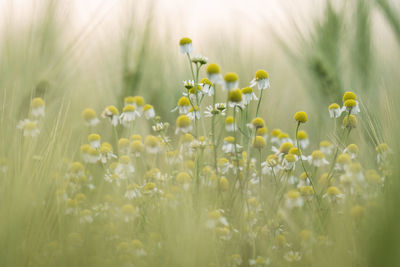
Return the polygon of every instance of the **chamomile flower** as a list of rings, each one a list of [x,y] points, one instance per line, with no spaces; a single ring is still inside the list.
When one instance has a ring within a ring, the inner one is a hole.
[[[225,103],[216,103],[214,106],[214,107],[211,105],[207,107],[205,113],[204,111],[205,117],[210,117],[220,115],[225,116],[226,112],[226,107]]]
[[[24,119],[24,120],[18,122],[17,127],[18,129],[22,129],[23,131],[23,135],[26,137],[37,137],[35,136],[39,135],[40,131],[38,128],[38,122],[35,120]]]
[[[117,157],[113,152],[113,150],[112,145],[106,142],[105,142],[101,144],[99,152],[100,152],[99,160],[104,164],[111,160],[112,159]]]
[[[328,181],[329,175],[330,174],[326,172],[324,173],[320,176],[320,177],[319,181],[318,181],[320,185],[325,187],[329,185],[329,186],[332,185],[333,181],[334,180],[330,179]]]
[[[180,39],[179,44],[180,48],[180,52],[183,54],[188,54],[192,53],[193,49],[192,40],[190,38],[186,37]]]
[[[287,133],[281,132],[280,133],[278,136],[278,140],[280,145],[284,143],[288,142],[292,144],[293,144],[293,140],[291,139]]]
[[[267,144],[266,143],[265,139],[261,136],[255,136],[252,141],[252,147],[256,149],[260,150],[266,147]]]
[[[184,190],[188,190],[190,186],[190,181],[191,183],[192,178],[189,173],[185,172],[181,172],[177,174],[175,179],[178,184],[182,185]]]
[[[279,161],[278,157],[274,154],[270,155],[269,155],[265,161],[265,162],[262,163],[262,170],[263,174],[271,174],[274,168],[277,168]]]
[[[156,124],[152,126],[153,131],[157,132],[161,132],[167,129],[168,129],[169,125],[169,123],[168,123],[159,122],[157,123]]]
[[[82,113],[82,117],[84,120],[86,125],[89,126],[95,126],[100,122],[98,118],[97,117],[95,110],[94,110],[90,108],[85,108]]]
[[[332,143],[329,141],[325,140],[320,142],[320,146],[319,147],[320,151],[326,155],[328,155],[332,154],[333,149],[334,147]]]
[[[191,120],[199,120],[201,116],[199,109],[199,108],[196,104],[193,109],[193,107],[191,107],[187,115],[190,119]]]
[[[220,225],[225,226],[229,226],[227,219],[223,216],[223,210],[212,210],[208,212],[208,218],[206,222],[206,227],[209,229],[216,229],[214,228]]]
[[[315,192],[314,191],[313,187],[309,185],[301,185],[303,186],[299,186],[299,190],[301,195],[305,200],[310,201],[312,198]]]
[[[265,127],[265,123],[264,119],[263,119],[260,117],[255,117],[257,118],[253,118],[252,120],[247,126],[251,129],[255,130]]]
[[[200,82],[201,89],[202,87],[201,93],[205,95],[212,96],[214,93],[213,83],[208,79],[207,78],[203,78]]]
[[[234,108],[239,107],[243,108],[243,99],[241,90],[238,88],[230,90],[228,98],[228,102],[229,106]]]
[[[134,140],[130,145],[130,152],[132,156],[136,157],[140,157],[142,152],[143,152],[144,148],[144,146],[141,140]]]
[[[189,116],[185,115],[181,115],[177,118],[176,123],[176,129],[175,133],[177,134],[181,132],[182,133],[186,133],[191,132],[193,128],[191,120]]]
[[[133,101],[132,105],[136,108],[136,110],[139,114],[140,115],[142,114],[145,104],[146,104],[144,98],[141,96],[135,96],[133,97]]]
[[[116,173],[111,172],[107,172],[104,177],[105,181],[109,183],[114,184],[119,187],[120,187],[121,183],[121,176]],[[115,167],[116,167],[118,163],[115,162]]]
[[[88,144],[85,144],[80,147],[80,153],[82,158],[84,162],[89,162],[89,150],[93,148]]]
[[[143,111],[144,115],[147,120],[155,118],[156,114],[155,113],[154,107],[152,105],[148,104],[146,104],[143,109]]]
[[[258,99],[253,90],[251,87],[246,87],[241,89],[243,96],[243,101],[245,105],[247,105],[252,101],[257,101]]]
[[[299,143],[299,147],[300,145],[301,149],[306,149],[309,145],[310,142],[309,141],[308,136],[306,132],[307,131],[301,130],[299,131],[298,132],[297,136]]]
[[[356,114],[360,112],[360,110],[356,95],[355,93],[348,91],[343,95],[343,103],[344,105],[342,109],[342,112],[347,110],[348,111],[352,114]]]
[[[120,138],[118,141],[118,149],[119,153],[125,155],[129,153],[129,146],[130,142],[129,139],[125,138]]]
[[[285,142],[278,148],[280,149],[273,149],[276,154],[288,154],[290,150],[293,146],[294,145],[290,142]]]
[[[223,157],[221,158],[219,158],[217,163],[218,169],[219,172],[223,174],[225,174],[230,170],[228,169],[232,168],[232,165],[227,158]]]
[[[385,162],[388,157],[392,152],[392,151],[387,143],[381,143],[376,147],[377,155],[377,162],[380,164],[384,162]]]
[[[120,117],[121,123],[122,121],[123,126],[128,127],[132,121],[133,121],[138,117],[140,116],[139,112],[137,112],[135,107],[132,105],[126,105],[123,109],[123,111]]]
[[[317,167],[321,167],[330,163],[326,160],[326,158],[325,154],[321,151],[319,150],[314,150],[309,158],[309,163],[314,166]]]
[[[265,70],[259,69],[255,74],[255,75],[254,79],[250,82],[250,86],[253,87],[256,85],[257,85],[259,90],[264,90],[270,87],[269,75],[268,74]]]
[[[357,145],[355,144],[350,144],[344,149],[343,153],[346,153],[350,155],[351,159],[355,159],[357,156],[359,149]]]
[[[265,140],[266,141],[267,141],[268,135],[268,130],[266,126],[256,129],[256,133],[255,131],[256,136],[260,136],[264,138]]]
[[[335,186],[330,186],[327,191],[324,195],[323,197],[328,199],[329,201],[333,203],[337,203],[341,201],[344,197],[344,194]]]
[[[351,163],[346,170],[346,174],[351,177],[361,182],[363,182],[365,179],[362,171],[362,167],[360,163],[356,162],[355,163]]]
[[[158,137],[151,135],[147,135],[144,143],[145,147],[147,153],[152,154],[156,154],[161,151],[160,141]]]
[[[197,56],[193,56],[191,59],[192,62],[197,64],[197,63],[201,65],[203,65],[207,64],[208,60],[208,58],[204,56],[200,55],[195,55]]]
[[[69,167],[69,171],[67,175],[67,177],[79,177],[77,178],[84,176],[85,174],[84,166],[79,162],[72,162]]]
[[[100,148],[101,142],[101,138],[99,134],[93,134],[95,133],[88,135],[88,141],[91,147],[95,149],[96,149]]]
[[[234,116],[227,116],[225,120],[225,130],[228,132],[233,132],[237,130],[237,128],[235,120],[233,117]]]
[[[106,117],[110,119],[111,123],[113,126],[117,126],[120,121],[119,112],[117,108],[115,106],[111,105],[112,106],[109,106],[103,111],[102,116],[103,118],[107,118]]]
[[[191,107],[191,103],[188,97],[184,96],[178,100],[177,107],[176,107],[171,111],[173,112],[177,110],[178,110],[179,114],[187,114],[189,111]]]
[[[380,176],[376,170],[372,169],[366,171],[365,178],[369,185],[381,185],[384,179]]]
[[[224,78],[225,82],[225,88],[229,91],[233,90],[233,89],[238,87],[238,84],[239,78],[237,74],[233,72],[227,72]]]
[[[286,154],[283,159],[283,160],[282,164],[284,169],[289,170],[293,170],[295,168],[295,164],[297,160],[296,156],[292,154]]]
[[[194,80],[184,80],[183,83],[184,87],[188,90],[192,89],[193,87],[194,89],[195,83],[194,85]]]
[[[340,117],[342,113],[342,109],[340,107],[337,103],[332,103],[328,108],[330,117],[333,118],[338,118]]]
[[[346,170],[347,168],[351,163],[351,158],[349,154],[345,153],[341,154],[337,157],[336,162],[335,168],[338,170]]]
[[[215,63],[212,63],[207,66],[206,71],[208,78],[213,84],[221,84],[223,80],[221,74],[219,65]]]
[[[303,206],[304,202],[298,190],[291,190],[285,194],[285,203],[286,207],[290,209],[294,208],[301,207]]]
[[[296,251],[292,251],[292,250],[284,254],[284,259],[289,262],[296,262],[300,261],[302,257],[301,256],[300,252]]]
[[[128,96],[124,98],[124,106],[130,105],[134,105],[135,103],[135,98],[132,96]]]
[[[294,116],[295,121],[297,121],[299,123],[306,123],[308,119],[307,113],[303,111],[298,111],[300,112],[296,112]]]
[[[343,120],[342,126],[344,127],[342,128],[353,129],[351,128],[356,128],[358,124],[358,121],[356,116],[354,115],[346,115]]]
[[[35,97],[37,98],[33,98],[31,102],[31,114],[35,117],[44,117],[45,115],[45,103],[43,99],[39,97]]]
[[[223,142],[222,149],[224,153],[235,153],[235,138],[231,136],[227,136],[229,137],[225,137]],[[242,147],[238,144],[236,144],[236,150],[240,150],[241,148]]]
[[[342,109],[342,112],[347,111],[351,114],[356,114],[360,112],[360,110],[359,106],[358,101],[357,101],[353,99],[349,99],[344,102],[344,105]]]
[[[281,133],[281,130],[279,129],[273,129],[271,133],[271,138],[270,140],[272,144],[278,145],[280,144],[280,140],[279,137]]]
[[[136,184],[129,184],[127,187],[126,191],[124,195],[124,197],[130,200],[140,198],[142,195],[140,191],[140,187]]]
[[[129,177],[134,173],[135,169],[132,163],[131,162],[130,157],[126,155],[124,155],[119,158],[119,161],[117,167],[116,165],[115,173],[119,175],[121,178],[122,179],[126,179]]]

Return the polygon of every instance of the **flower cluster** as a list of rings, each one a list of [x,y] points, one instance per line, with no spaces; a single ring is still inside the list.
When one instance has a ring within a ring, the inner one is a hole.
[[[102,123],[92,108],[83,109],[82,116],[87,129],[79,153],[64,163],[56,180],[56,196],[62,222],[73,230],[65,236],[49,242],[43,249],[43,261],[50,261],[76,253],[89,242],[101,243],[106,248],[98,257],[117,266],[151,266],[160,265],[191,266],[195,262],[174,260],[174,246],[185,246],[189,240],[204,240],[211,251],[209,258],[201,259],[203,266],[286,266],[297,263],[307,266],[312,265],[312,256],[330,250],[338,239],[329,229],[343,222],[360,223],[382,190],[390,171],[391,150],[386,143],[379,144],[376,150],[376,165],[365,168],[360,157],[363,148],[352,142],[351,135],[358,123],[359,104],[355,92],[345,92],[342,107],[335,103],[330,105],[325,115],[341,122],[341,126],[331,131],[340,138],[314,141],[310,139],[306,128],[311,117],[304,111],[296,112],[292,120],[292,129],[285,130],[277,127],[269,132],[267,124],[261,115],[263,92],[270,87],[270,76],[264,69],[257,70],[253,78],[240,89],[238,73],[230,72],[222,75],[220,66],[203,56],[192,56],[193,46],[191,38],[184,38],[179,41],[180,51],[187,57],[192,76],[182,83],[181,95],[172,111],[176,113],[175,127],[170,127],[141,96],[127,96],[122,107],[110,105],[101,113]],[[34,137],[39,133],[38,120],[44,116],[44,101],[36,98],[32,100],[30,118],[19,123],[26,136]],[[148,127],[135,127],[138,121],[143,119]],[[349,254],[356,253],[357,248],[349,244]],[[206,77],[199,76],[204,65]]]

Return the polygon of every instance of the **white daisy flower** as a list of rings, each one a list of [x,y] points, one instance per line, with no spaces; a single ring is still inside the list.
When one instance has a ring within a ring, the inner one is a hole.
[[[328,108],[330,117],[333,118],[338,118],[340,117],[342,113],[342,109],[340,107],[337,103],[335,103],[331,104]]]
[[[121,123],[122,121],[123,126],[128,127],[130,123],[136,119],[136,117],[139,117],[140,115],[140,114],[133,105],[126,105],[123,109],[123,111],[120,117]]]
[[[31,102],[31,114],[35,117],[44,117],[45,115],[45,103],[43,99],[39,97],[35,98],[33,98]]]
[[[270,87],[269,74],[264,70],[259,69],[255,74],[255,78],[250,82],[250,86],[253,87],[256,85],[257,85],[259,90],[264,90]]]
[[[172,110],[171,111],[173,112],[177,110],[178,110],[179,114],[187,114],[189,111],[191,107],[191,103],[188,97],[184,96],[179,99],[176,107]]]
[[[243,99],[244,104],[247,105],[252,101],[257,101],[258,99],[253,90],[251,87],[246,87],[242,89]]]
[[[103,111],[102,116],[103,118],[107,118],[106,117],[110,119],[111,123],[113,126],[117,126],[120,121],[120,118],[118,109],[114,106],[110,105],[112,106],[109,106]]]
[[[36,137],[38,134],[39,136],[40,131],[38,128],[38,123],[35,119],[34,121],[28,119],[24,119],[24,120],[18,122],[17,127],[18,129],[22,129],[23,131],[23,135],[27,137]]]
[[[317,167],[321,167],[325,165],[328,165],[329,163],[326,159],[326,157],[324,153],[319,150],[314,150],[316,151],[313,151],[311,156],[309,156],[309,163],[314,166]]]
[[[193,49],[192,40],[190,38],[184,37],[186,38],[182,38],[179,43],[180,48],[180,52],[183,54],[188,54],[192,53]]]
[[[231,136],[227,136],[229,137],[225,137],[224,140],[222,147],[222,149],[224,152],[225,153],[235,153],[235,138]],[[239,151],[242,147],[238,144],[236,144],[236,150]]]
[[[96,113],[93,109],[89,108],[83,109],[82,116],[84,120],[86,125],[92,127],[97,125],[100,121],[97,117]]]
[[[149,104],[146,104],[143,109],[144,115],[147,120],[152,119],[156,116],[155,111],[153,106]]]

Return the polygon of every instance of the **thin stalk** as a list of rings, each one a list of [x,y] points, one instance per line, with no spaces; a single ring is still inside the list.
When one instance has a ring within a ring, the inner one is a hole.
[[[300,122],[298,122],[298,124],[296,128],[296,139],[297,147],[299,151],[299,156],[302,166],[303,169],[307,176],[314,191],[315,193],[316,191],[313,181],[307,170],[305,167],[302,157],[302,150],[300,146],[299,147],[298,132],[300,126]],[[316,198],[319,205],[320,205],[320,200],[318,195],[316,195]]]
[[[256,113],[256,117],[258,117],[259,110],[261,101],[262,100],[263,92],[265,90],[261,90],[260,96],[257,106]]]

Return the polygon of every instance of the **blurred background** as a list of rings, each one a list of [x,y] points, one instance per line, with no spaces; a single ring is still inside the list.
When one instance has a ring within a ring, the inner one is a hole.
[[[239,74],[241,88],[248,85],[257,69],[265,69],[270,73],[271,87],[264,96],[261,111],[270,129],[279,127],[290,133],[294,133],[295,125],[292,120],[293,113],[301,108],[309,114],[310,128],[319,129],[309,133],[311,138],[319,139],[326,135],[330,125],[327,107],[332,102],[340,103],[344,91],[354,90],[360,98],[362,111],[359,131],[352,137],[367,145],[361,152],[372,153],[376,144],[386,141],[398,152],[398,126],[397,122],[400,78],[398,64],[400,57],[400,2],[393,0],[301,0],[250,0],[244,1],[187,0],[0,0],[0,102],[2,106],[0,126],[2,157],[19,143],[5,141],[15,134],[15,123],[26,116],[32,95],[45,97],[47,109],[58,115],[53,117],[62,132],[61,136],[52,135],[52,129],[47,129],[52,141],[67,144],[51,154],[62,157],[77,151],[82,137],[75,138],[82,125],[80,114],[85,107],[94,107],[99,114],[106,105],[119,104],[127,95],[142,95],[166,121],[174,121],[175,115],[170,112],[182,92],[182,81],[191,77],[185,56],[179,54],[179,38],[190,37],[193,41],[195,54],[200,54],[221,65],[223,73],[233,71]],[[398,233],[393,222],[400,218],[394,206],[399,197],[388,194],[388,210],[379,215],[376,239],[370,249],[372,266],[378,262],[393,263],[398,251]],[[385,249],[388,241],[391,249]]]
[[[309,112],[316,125],[320,125],[326,116],[326,106],[322,108],[315,103],[326,105],[339,100],[344,90],[355,90],[364,102],[374,101],[373,111],[387,112],[387,105],[375,105],[390,100],[388,96],[397,84],[397,63],[399,56],[400,33],[399,2],[389,0],[323,1],[308,0],[300,2],[291,0],[276,1],[272,0],[227,1],[139,0],[82,1],[42,0],[2,0],[0,7],[2,13],[1,32],[1,87],[13,91],[17,87],[28,95],[41,81],[48,85],[47,94],[54,94],[55,100],[67,95],[72,99],[73,110],[80,110],[89,104],[97,108],[122,99],[126,95],[141,94],[156,107],[162,91],[162,105],[157,108],[168,120],[172,118],[168,112],[181,92],[181,81],[190,77],[185,58],[178,52],[178,42],[181,37],[187,36],[193,39],[195,54],[200,54],[221,65],[223,72],[234,71],[240,75],[240,86],[247,86],[257,68],[263,68],[270,72],[272,87],[265,99],[263,111],[270,126],[276,114],[291,114],[300,108]],[[291,122],[287,124],[280,127],[290,127]]]

